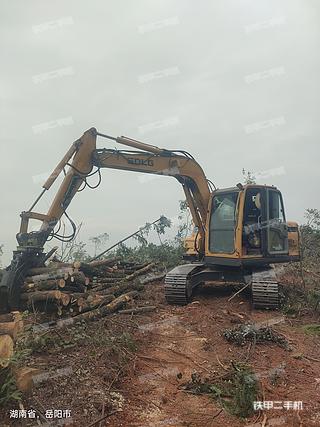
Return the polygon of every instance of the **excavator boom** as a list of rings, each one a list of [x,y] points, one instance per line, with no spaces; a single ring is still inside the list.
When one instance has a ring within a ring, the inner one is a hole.
[[[19,233],[17,237],[20,247],[31,247],[42,248],[47,239],[62,216],[66,213],[66,209],[81,186],[86,182],[86,178],[91,175],[93,167],[97,167],[97,172],[102,168],[109,168],[164,175],[175,177],[182,185],[192,214],[194,223],[199,229],[199,233],[204,241],[204,237],[207,211],[210,195],[210,189],[204,173],[201,167],[191,156],[184,152],[178,152],[162,149],[125,137],[112,137],[99,133],[93,128],[84,133],[82,137],[74,143],[43,185],[44,191],[49,190],[59,175],[68,167],[70,167],[47,213],[43,214],[29,210],[21,214],[22,219]],[[129,151],[110,149],[96,149],[96,139],[98,135],[115,141],[120,144],[139,149],[144,151]],[[42,221],[42,225],[38,232],[28,233],[28,226],[30,218]],[[68,163],[72,157],[72,163]],[[32,209],[36,206],[34,202]]]

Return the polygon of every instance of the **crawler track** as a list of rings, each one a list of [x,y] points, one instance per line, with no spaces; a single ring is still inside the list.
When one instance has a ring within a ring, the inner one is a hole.
[[[271,268],[269,269],[260,271],[256,271],[252,273],[252,286],[251,284],[253,305],[256,308],[260,308],[275,309],[279,308],[279,293],[278,284],[274,270]]]
[[[203,265],[194,263],[195,264],[187,264],[179,266],[170,271],[166,276],[164,290],[165,288],[165,297],[168,303],[171,304],[186,305],[190,300],[192,293],[192,287],[190,283],[190,277],[193,270],[197,269],[197,267]]]

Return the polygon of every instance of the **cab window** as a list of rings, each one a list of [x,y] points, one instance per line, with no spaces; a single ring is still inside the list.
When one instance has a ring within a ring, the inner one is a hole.
[[[238,192],[235,191],[226,193],[218,194],[213,198],[210,222],[210,227],[209,250],[213,253],[233,253],[235,249],[235,239],[236,217],[236,211],[238,196]]]

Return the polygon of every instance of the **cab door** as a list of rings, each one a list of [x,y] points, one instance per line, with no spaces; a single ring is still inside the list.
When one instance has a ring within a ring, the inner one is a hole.
[[[266,216],[265,239],[267,255],[272,256],[288,254],[288,228],[286,222],[284,207],[281,194],[277,189],[266,188]]]

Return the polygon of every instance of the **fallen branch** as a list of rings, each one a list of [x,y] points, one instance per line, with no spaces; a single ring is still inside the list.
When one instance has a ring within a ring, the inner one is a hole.
[[[228,302],[230,302],[233,298],[239,294],[251,284],[249,283],[248,283],[244,286],[232,296],[228,299]]]
[[[154,311],[156,310],[156,306],[146,306],[144,307],[139,307],[130,309],[122,310],[119,311],[119,314],[136,314],[148,312]]]

